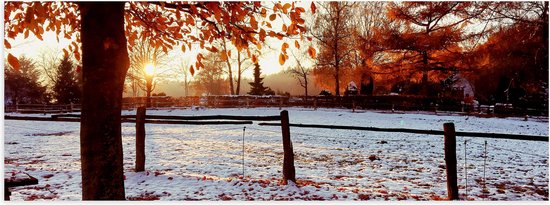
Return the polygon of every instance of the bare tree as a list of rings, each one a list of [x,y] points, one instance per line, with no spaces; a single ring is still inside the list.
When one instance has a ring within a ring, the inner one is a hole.
[[[224,79],[224,71],[223,67],[224,61],[220,60],[218,55],[214,53],[210,53],[203,58],[204,67],[194,76],[194,80],[192,84],[198,94],[216,95],[220,95],[227,94],[227,87],[223,85],[226,83],[226,79]]]
[[[296,60],[297,66],[293,67],[289,70],[286,72],[288,72],[297,79],[300,85],[300,86],[304,88],[305,98],[306,103],[308,99],[308,78],[311,71],[312,70],[303,66],[302,61],[305,60],[302,56],[298,57],[291,50],[291,54],[294,58]]]
[[[37,67],[38,67],[42,68],[44,76],[49,82],[48,85],[52,85],[56,83],[57,76],[56,75],[56,71],[60,61],[61,61],[63,56],[62,56],[61,52],[57,51],[53,49],[44,49],[46,50],[41,50],[38,58]]]
[[[130,61],[130,67],[127,73],[127,80],[130,85],[132,92],[132,96],[137,97],[140,90],[146,92],[147,96],[150,96],[151,92],[154,91],[158,84],[164,80],[174,77],[171,74],[172,68],[170,68],[168,64],[170,57],[162,49],[154,47],[146,41],[137,42],[129,53]],[[156,68],[155,73],[151,76],[148,75],[145,69],[149,64],[151,64]]]
[[[321,9],[317,15],[313,27],[314,28],[311,33],[315,39],[319,42],[320,50],[316,69],[319,68],[332,69],[333,76],[335,80],[335,94],[340,96],[340,79],[341,69],[350,66],[350,55],[353,51],[353,34],[352,30],[353,25],[351,20],[352,16],[352,10],[355,4],[352,2],[324,2],[319,4]]]
[[[230,88],[230,94],[233,95],[235,94],[234,86],[233,81],[233,73],[231,64],[230,60],[231,52],[228,48],[227,43],[227,39],[224,37],[219,40],[221,43],[223,47],[223,50],[221,55],[222,60],[224,60],[227,66],[227,70]],[[218,29],[220,28],[215,27]]]
[[[191,82],[192,75],[191,77],[188,67],[189,69],[189,61],[184,60],[181,60],[180,64],[179,62],[179,73],[180,71],[183,75],[183,80],[184,92],[185,96],[189,96],[189,89]]]
[[[253,67],[254,67],[254,62],[253,64],[252,58],[247,55],[244,55],[240,52],[238,52],[236,62],[237,60],[237,72],[236,87],[235,94],[238,95],[240,94],[241,87],[242,75],[245,71]]]

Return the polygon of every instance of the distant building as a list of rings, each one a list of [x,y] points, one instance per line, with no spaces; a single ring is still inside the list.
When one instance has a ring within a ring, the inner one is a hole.
[[[448,97],[459,98],[465,99],[466,97],[474,98],[475,94],[475,89],[471,83],[465,78],[461,75],[457,73],[455,73],[450,76],[442,82],[444,87],[446,91],[452,91],[449,93],[453,93]],[[457,96],[457,95],[461,95],[462,96]],[[448,92],[447,95],[449,94]]]
[[[357,86],[354,81],[352,81],[347,85],[346,90],[344,94],[345,96],[352,95],[356,95],[358,94],[358,90]]]

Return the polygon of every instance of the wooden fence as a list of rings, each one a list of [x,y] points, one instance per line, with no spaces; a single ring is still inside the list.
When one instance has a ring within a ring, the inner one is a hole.
[[[152,97],[152,106],[156,109],[173,109],[194,107],[195,106],[207,108],[244,108],[267,107],[275,107],[281,109],[287,107],[306,107],[314,109],[321,108],[345,108],[355,110],[385,110],[393,112],[406,111],[427,111],[436,113],[449,112],[456,114],[462,114],[503,117],[510,116],[548,116],[548,105],[541,105],[532,108],[498,103],[494,105],[479,105],[475,106],[461,103],[440,98],[416,96],[311,96],[307,97],[303,96],[253,96],[249,95],[237,96],[231,96],[206,96],[202,97],[194,96],[174,98],[163,96],[158,96]],[[6,105],[4,110],[8,113],[10,112],[31,113],[59,113],[76,112],[80,111],[80,104],[48,105],[36,104],[34,105]],[[146,104],[145,98],[142,97],[138,98],[124,98],[123,101],[122,109],[129,110],[138,108]]]
[[[121,121],[124,122],[136,123],[136,160],[135,169],[137,172],[144,171],[145,163],[145,123],[158,124],[186,124],[201,125],[208,124],[212,125],[229,124],[251,124],[255,121],[280,121],[284,154],[283,161],[283,182],[285,183],[289,180],[296,182],[295,174],[294,157],[293,149],[290,134],[288,111],[284,110],[277,116],[244,116],[222,115],[198,116],[172,116],[150,115],[146,115],[146,111],[145,107],[139,107],[136,112],[136,115],[121,115]],[[8,120],[51,121],[80,122],[80,114],[62,114],[58,115],[53,115],[49,117],[10,116],[3,117]]]
[[[81,106],[80,104],[76,104],[70,103],[72,104],[23,104],[9,105],[5,105],[5,112],[8,113],[12,112],[25,113],[40,113],[44,114],[51,113],[61,113],[76,112],[80,112]]]
[[[330,129],[363,130],[385,132],[400,132],[421,134],[444,135],[444,150],[446,167],[448,200],[459,200],[457,180],[456,136],[482,137],[520,140],[543,141],[548,142],[548,136],[521,135],[493,133],[456,132],[453,123],[445,123],[443,126],[443,131],[435,130],[421,130],[402,128],[384,128],[332,125],[294,124],[289,123],[289,116],[286,110],[281,111],[280,116],[244,116],[222,115],[200,116],[172,116],[146,115],[146,110],[143,106],[137,109],[136,115],[125,115],[121,116],[123,122],[131,122],[136,123],[136,153],[135,172],[145,171],[145,123],[170,124],[252,124],[252,121],[280,121],[280,123],[259,123],[259,125],[270,126],[281,126],[282,141],[283,147],[283,182],[291,181],[296,182],[294,160],[294,154],[290,134],[290,127],[300,127]],[[28,120],[57,121],[80,122],[80,115],[74,114],[62,114],[49,117],[33,117],[11,116],[4,116],[8,120]]]

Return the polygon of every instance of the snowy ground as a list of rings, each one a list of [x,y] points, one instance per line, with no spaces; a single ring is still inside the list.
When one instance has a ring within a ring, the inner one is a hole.
[[[123,123],[123,136],[126,197],[131,200],[151,199],[170,200],[438,200],[446,197],[446,177],[444,172],[443,136],[362,131],[301,128],[290,127],[295,156],[297,184],[281,185],[282,147],[280,128],[254,125],[246,125],[245,138],[245,178],[242,177],[242,149],[243,125],[146,125],[146,172],[135,173],[133,169],[135,158],[135,124]],[[39,185],[12,188],[12,200],[81,200],[81,184],[79,150],[79,124],[72,122],[49,122],[5,120],[4,125],[4,167],[6,175],[19,172],[25,172],[39,179]],[[463,137],[457,137],[458,172],[460,195],[470,200],[548,200],[548,143],[526,141]],[[455,122],[456,131],[488,132],[539,135],[548,136],[548,122],[508,118],[504,119],[457,116],[439,116],[431,114],[390,114],[371,112],[352,113],[348,110],[290,108],[289,113],[291,123],[301,123],[387,127],[441,130],[443,122]],[[220,114],[243,115],[279,115],[279,109],[258,108],[251,109],[163,110],[153,111],[149,110],[147,114],[168,115],[211,115]],[[487,140],[487,159],[484,167],[484,144]],[[136,111],[124,111],[125,115]]]

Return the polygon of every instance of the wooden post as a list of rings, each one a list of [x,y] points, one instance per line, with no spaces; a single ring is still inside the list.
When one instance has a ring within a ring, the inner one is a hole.
[[[294,182],[296,182],[295,176],[294,157],[292,144],[290,136],[289,119],[288,112],[287,110],[283,110],[280,114],[281,118],[281,122],[282,134],[284,154],[283,163],[283,183],[286,184],[288,180],[290,180]]]
[[[354,99],[352,102],[352,112],[356,112],[355,111],[356,104]]]
[[[457,182],[457,170],[456,147],[456,139],[454,123],[444,123],[444,149],[446,168],[447,180],[447,184],[448,200],[458,200],[459,198]]]
[[[146,108],[144,107],[138,107],[136,114],[136,158],[135,171],[138,172],[144,171],[145,161],[145,122]]]

